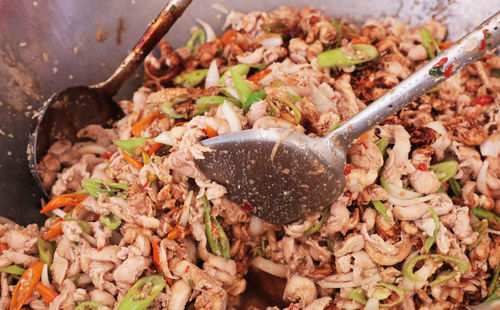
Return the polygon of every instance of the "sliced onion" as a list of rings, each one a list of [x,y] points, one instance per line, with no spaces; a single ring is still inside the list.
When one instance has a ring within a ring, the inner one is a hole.
[[[495,230],[491,229],[487,229],[487,232],[490,233],[498,235],[500,235],[500,231]]]
[[[216,60],[214,58],[210,64],[207,75],[205,81],[205,89],[207,89],[211,87],[216,86],[218,81],[220,78],[220,76]]]
[[[237,55],[236,57],[239,63],[246,64],[251,64],[260,63],[262,59],[264,50],[263,46],[250,53],[246,55]]]
[[[45,286],[52,288],[51,284],[49,280],[48,269],[48,265],[46,264],[44,264],[42,271],[41,279],[41,283]]]
[[[488,137],[480,146],[480,150],[482,155],[485,156],[498,157],[500,153],[500,134],[493,134]]]
[[[294,129],[295,128],[291,127],[287,129],[280,135],[280,136],[278,140],[273,147],[270,157],[270,160],[273,161],[276,154],[278,150],[279,146],[294,130]]]
[[[193,191],[189,191],[185,199],[185,200],[180,218],[179,217],[179,222],[182,226],[186,226],[186,225],[188,222],[190,210],[190,206],[192,199],[193,195]]]
[[[58,216],[58,217],[63,218],[67,215],[67,213],[60,209],[56,209],[52,210],[52,212],[53,213]]]
[[[200,19],[196,19],[196,20],[204,29],[206,36],[206,42],[210,42],[215,41],[216,37],[215,33],[211,26],[209,24],[204,21]]]
[[[280,264],[264,258],[260,256],[257,256],[256,258],[252,260],[251,264],[255,267],[265,272],[278,277],[285,278],[286,278],[287,268],[288,267],[284,264]]]
[[[252,215],[250,219],[249,227],[248,230],[251,236],[258,236],[263,234],[264,232],[264,221],[261,219],[257,217]]]
[[[477,189],[483,194],[489,196],[491,196],[490,190],[489,190],[487,182],[488,170],[489,163],[488,160],[485,160],[482,165],[479,171],[477,178]]]
[[[261,44],[264,47],[278,47],[282,45],[283,44],[283,40],[281,35],[277,34],[266,34],[264,35],[259,37],[256,41],[256,42]]]
[[[390,195],[389,196],[387,201],[394,205],[401,206],[409,206],[420,203],[428,201],[436,197],[436,195],[435,194],[431,194],[426,196],[418,198],[408,200],[400,199],[394,197]]]
[[[241,131],[242,129],[242,125],[239,118],[237,114],[231,105],[233,105],[233,104],[226,100],[225,100],[222,105],[222,111],[224,116],[228,122],[229,123],[230,131],[233,132]]]
[[[408,200],[418,198],[423,196],[423,194],[421,193],[410,191],[392,184],[388,183],[389,191],[389,195],[392,196],[397,199]]]
[[[92,144],[86,145],[80,148],[79,148],[77,152],[81,155],[90,153],[97,154],[103,154],[107,152],[108,150],[106,147],[93,143]]]
[[[174,146],[175,144],[172,139],[171,134],[170,132],[166,131],[157,136],[154,141],[157,143],[161,143],[167,145]]]

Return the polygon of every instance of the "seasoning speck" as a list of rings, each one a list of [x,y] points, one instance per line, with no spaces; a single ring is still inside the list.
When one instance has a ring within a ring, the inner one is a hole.
[[[53,67],[53,69],[52,70],[54,74],[58,72],[58,68],[57,67]]]
[[[20,42],[19,45],[19,47],[26,47],[27,45],[27,43],[25,42]]]
[[[49,54],[45,52],[43,52],[42,55],[42,59],[46,62],[48,63],[49,61]]]

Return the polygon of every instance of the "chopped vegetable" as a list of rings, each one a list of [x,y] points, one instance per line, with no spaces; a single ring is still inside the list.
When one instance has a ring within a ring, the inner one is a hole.
[[[89,309],[106,310],[110,310],[110,308],[98,302],[92,301],[86,301],[81,303],[73,310],[84,310]],[[126,308],[129,309],[135,309],[133,308]]]
[[[389,192],[390,188],[389,190],[389,186],[386,180],[382,177],[380,177],[380,183],[381,187],[385,189],[385,190]]]
[[[290,108],[292,110],[294,118],[295,118],[295,123],[298,124],[300,123],[301,119],[301,113],[299,109],[298,109],[294,103],[290,102],[290,100],[286,99],[281,99],[281,101],[285,102]]]
[[[447,181],[449,185],[449,186],[453,193],[455,197],[460,198],[461,198],[462,194],[461,187],[457,180],[453,178],[451,178]]]
[[[273,71],[269,68],[267,68],[254,74],[248,78],[248,80],[253,82],[253,83],[257,84],[266,76]]]
[[[431,258],[437,261],[445,261],[452,264],[456,267],[458,272],[462,274],[470,270],[471,267],[468,261],[447,255],[441,254],[427,254],[423,255],[418,255],[409,260],[403,269],[403,274],[408,278],[413,281],[421,281],[421,279],[413,273],[413,270],[418,261]],[[456,275],[456,270],[445,275],[437,277],[434,281],[429,283],[430,286],[432,286],[443,282],[449,279],[448,276],[454,272],[455,272],[452,277]],[[442,281],[444,278],[446,280]]]
[[[387,213],[387,209],[385,205],[380,201],[376,200],[372,201],[371,202],[375,208],[384,218],[387,223],[391,223],[391,220]]]
[[[263,24],[260,26],[263,31],[270,33],[274,33],[284,35],[285,33],[286,26],[284,23],[280,22],[276,22],[272,23],[267,23]]]
[[[158,271],[162,273],[163,275],[163,270],[160,263],[159,256],[159,247],[157,243],[154,239],[151,239],[152,250],[153,262],[155,265]]]
[[[250,70],[250,68],[253,68],[259,70],[259,71],[265,69],[265,65],[261,64],[238,64],[233,66],[227,67],[223,70],[222,70],[224,73],[219,80],[217,84],[218,85],[222,85],[225,81],[225,76],[226,72],[230,71],[232,72],[233,70],[241,76],[247,76]]]
[[[151,147],[148,152],[148,155],[151,156],[159,150],[163,145],[164,144],[160,143],[156,142],[157,143],[154,143]]]
[[[230,259],[230,251],[229,240],[220,224],[218,222],[216,218],[210,215],[210,204],[206,196],[204,196],[201,198],[204,210],[205,231],[209,245],[213,254],[217,255]],[[213,232],[213,228],[215,228],[215,233]]]
[[[154,300],[161,292],[166,285],[166,281],[162,276],[158,275],[153,275],[151,276],[143,277],[136,282],[127,293],[120,304],[118,310],[142,310],[147,309]]]
[[[333,67],[338,69],[367,62],[375,59],[378,55],[378,51],[374,46],[366,44],[356,44],[351,46],[356,53],[353,56],[344,54],[342,48],[338,48],[321,53],[317,58],[318,64],[323,67]]]
[[[456,174],[458,169],[458,162],[454,161],[446,161],[430,166],[430,168],[429,169],[434,171],[436,174],[440,182],[446,182]]]
[[[142,137],[140,138],[135,138],[127,140],[114,140],[113,143],[123,150],[130,154],[134,154],[136,149],[142,145],[149,138]]]
[[[198,114],[202,114],[209,110],[211,108],[223,103],[225,101],[229,101],[239,106],[239,102],[236,100],[232,98],[221,96],[205,96],[207,97],[203,97],[196,100],[195,106],[198,110]]]
[[[332,19],[331,23],[337,30],[338,34],[338,38],[335,45],[335,48],[339,48],[342,38],[342,25],[340,21],[341,20]]]
[[[42,271],[44,263],[40,261],[35,263],[26,270],[22,275],[13,291],[9,309],[12,310],[18,310],[22,308],[32,294],[35,288],[41,277]]]
[[[47,242],[40,238],[40,237],[38,238],[37,239],[37,245],[38,251],[41,261],[45,263],[50,268],[53,258],[56,246],[55,243],[51,242]]]
[[[231,74],[238,96],[239,99],[242,104],[246,103],[251,94],[251,90],[250,89],[243,78],[242,77],[233,67],[231,70]]]
[[[403,289],[397,287],[397,286],[390,284],[385,283],[381,281],[380,280],[377,284],[377,285],[388,289],[395,292],[398,296],[398,300],[395,301],[391,303],[387,303],[379,305],[382,307],[393,307],[402,302],[403,300],[404,293]]]
[[[174,83],[183,87],[188,88],[192,88],[196,86],[202,82],[204,80],[208,73],[208,69],[198,69],[188,72],[184,73],[175,77],[173,80]]]
[[[350,291],[348,295],[348,297],[357,302],[362,304],[366,305],[368,299],[364,290],[360,287],[359,288],[355,288]]]
[[[444,75],[444,71],[443,67],[439,66],[433,66],[429,71],[429,75],[437,77],[443,76]]]
[[[494,213],[485,209],[481,207],[470,208],[471,211],[477,218],[482,219],[486,219],[490,225],[491,224],[496,229],[500,228],[500,217]]]
[[[433,235],[428,237],[425,241],[423,247],[424,251],[428,253],[435,242],[436,240],[439,229],[439,225],[440,223],[437,214],[433,208],[429,207],[428,210],[432,213],[435,226],[434,228]]]
[[[37,284],[37,289],[39,293],[46,303],[49,304],[58,296],[59,296],[59,294],[50,288],[40,283]]]
[[[383,156],[385,156],[386,152],[386,148],[387,148],[389,144],[389,140],[387,138],[383,137],[374,142],[379,149]]]
[[[330,210],[330,207],[328,207],[324,209],[321,215],[321,217],[319,221],[313,226],[304,232],[305,237],[306,236],[309,236],[318,231],[323,225],[324,221],[325,221]]]
[[[138,170],[141,170],[143,166],[143,165],[126,152],[122,150],[121,152],[125,160],[134,167]]]
[[[141,136],[141,132],[159,116],[159,112],[155,112],[149,115],[150,116],[145,117],[136,123],[131,129],[131,131],[135,137],[139,137]]]
[[[483,219],[479,222],[475,223],[471,225],[474,231],[478,232],[478,235],[476,240],[466,248],[470,250],[471,250],[477,246],[479,244],[486,233],[488,228],[488,221]]]
[[[206,38],[205,37],[205,32],[201,28],[196,30],[186,44],[186,46],[193,54],[197,54],[198,46],[201,44],[205,43]]]
[[[493,295],[497,288],[497,284],[500,273],[500,263],[498,263],[495,269],[493,274],[492,279],[489,286],[488,287],[488,292],[487,297],[489,297]]]
[[[237,34],[236,30],[232,29],[230,30],[229,30],[223,34],[220,40],[222,44],[224,47],[234,40],[235,39]]]
[[[0,268],[0,272],[4,272],[15,275],[21,276],[21,275],[27,270],[23,268],[16,265],[8,265],[10,266],[2,267]]]
[[[218,136],[218,132],[210,126],[208,125],[206,125],[205,132],[206,133],[208,138],[212,138]]]
[[[420,32],[421,40],[422,38],[422,43],[425,48],[430,59],[431,59],[435,58],[434,47],[439,55],[440,51],[438,44],[434,38],[433,37],[429,30],[422,28]],[[433,44],[434,48],[432,46]]]
[[[87,193],[93,197],[98,198],[101,193],[105,193],[109,196],[115,196],[120,193],[129,189],[130,185],[123,183],[105,182],[102,180],[95,178],[91,179],[86,179],[82,181],[82,186]]]
[[[45,235],[44,240],[49,240],[57,236],[62,234],[62,226],[63,218],[58,217],[54,222],[49,228],[46,234]]]
[[[485,94],[486,95],[479,95],[476,100],[475,100],[471,103],[473,106],[476,105],[485,106],[489,104],[494,101],[494,100],[493,96]]]
[[[331,132],[335,130],[340,127],[339,123],[336,123],[334,124],[330,127],[329,132]]]
[[[185,101],[188,99],[185,97],[180,97],[176,98],[172,101],[168,101],[160,105],[160,110],[171,118],[177,118],[175,119],[184,118],[184,115],[180,114],[177,113],[174,108],[174,105]]]
[[[106,215],[102,215],[99,217],[99,221],[104,225],[110,229],[113,230],[117,229],[121,224],[121,220],[118,216],[117,218],[113,213],[111,213]]]
[[[263,91],[255,91],[250,95],[246,101],[242,106],[242,109],[246,112],[251,105],[256,102],[260,100],[262,100],[266,98],[266,93]]]
[[[89,226],[87,222],[80,220],[78,220],[78,224],[81,228],[86,234],[90,234],[91,232],[90,226]]]
[[[77,193],[72,193],[70,194],[63,194],[54,198],[45,205],[40,212],[42,214],[64,206],[75,206],[79,204],[89,196],[87,194]]]

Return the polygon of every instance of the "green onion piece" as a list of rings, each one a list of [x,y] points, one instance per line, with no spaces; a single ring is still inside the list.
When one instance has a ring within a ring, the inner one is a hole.
[[[117,217],[112,213],[105,215],[100,215],[99,220],[101,223],[110,229],[113,230],[117,229],[121,224],[121,219],[118,217]]]
[[[196,54],[198,45],[205,43],[206,40],[205,33],[201,28],[197,30],[196,30],[186,44],[186,47],[194,54]],[[196,41],[198,41],[198,44],[196,44]]]
[[[236,72],[233,67],[231,71],[232,78],[234,83],[237,94],[241,103],[244,104],[246,103],[251,94],[251,90],[250,89],[241,75]]]
[[[337,48],[341,47],[340,46],[340,45],[342,38],[342,25],[340,21],[341,20],[332,19],[331,24],[337,29],[338,35],[338,39],[335,46]]]
[[[81,303],[73,310],[85,310],[89,309],[106,310],[110,310],[110,308],[98,302],[92,301],[86,301]],[[131,309],[133,308],[128,308]]]
[[[120,192],[128,190],[130,187],[130,185],[122,183],[106,182],[99,179],[94,178],[92,179],[86,179],[82,181],[82,186],[86,193],[96,198],[98,198],[101,193],[105,193],[109,196],[114,196]]]
[[[209,245],[213,254],[220,256],[221,256],[222,252],[221,251],[221,247],[217,239],[213,237],[212,228],[212,224],[210,212],[210,204],[206,196],[201,197],[201,198],[204,210],[205,231]]]
[[[500,263],[498,263],[494,271],[492,279],[489,286],[488,287],[488,292],[487,297],[488,297],[492,296],[495,291],[497,287],[497,284],[500,273]]]
[[[86,234],[90,234],[91,232],[90,226],[85,221],[79,220],[78,219],[78,224],[81,228]]]
[[[326,51],[317,56],[317,60],[318,64],[323,67],[328,67],[341,68],[359,64],[367,62],[372,60],[376,58],[379,54],[377,50],[374,46],[367,44],[356,44],[351,47],[357,52],[353,55],[346,55],[342,52],[342,48],[338,48]]]
[[[383,156],[385,156],[386,150],[389,144],[389,140],[387,138],[383,137],[374,142],[379,149]]]
[[[166,281],[162,276],[158,275],[153,275],[151,276],[143,277],[136,282],[127,293],[120,304],[118,310],[142,310],[147,309],[157,296],[162,292],[166,285]]]
[[[384,188],[387,192],[389,191],[389,187],[387,181],[382,177],[380,177],[380,184],[382,188]]]
[[[258,63],[260,64],[238,64],[233,66],[227,67],[222,70],[222,75],[217,84],[218,85],[222,85],[225,81],[225,76],[227,71],[231,71],[233,70],[237,72],[240,76],[247,76],[250,70],[250,68],[253,68],[260,71],[261,70],[265,69],[267,67],[263,64]]]
[[[15,275],[21,276],[21,275],[27,270],[23,268],[16,265],[8,265],[10,266],[2,267],[0,268],[0,272],[4,272]]]
[[[113,143],[128,153],[134,155],[136,149],[142,145],[148,138],[142,137],[138,138],[135,138],[127,140],[113,140]]]
[[[371,296],[369,297],[372,298],[376,299],[379,301],[387,299],[391,294],[391,291],[388,289],[384,287],[380,287],[376,286]]]
[[[430,166],[430,168],[429,169],[434,171],[436,174],[440,182],[446,182],[456,174],[458,169],[458,162],[456,161],[446,161]]]
[[[496,78],[500,78],[500,69],[491,69],[490,72],[490,76]]]
[[[40,258],[41,261],[48,265],[49,269],[50,268],[53,258],[56,246],[54,242],[51,242],[45,241],[39,237],[37,239],[37,247]]]
[[[420,30],[420,34],[422,41],[423,46],[426,50],[429,57],[431,59],[435,58],[435,54],[433,49],[431,45],[431,42],[435,46],[438,53],[440,53],[436,40],[433,37],[429,30],[423,28]]]
[[[340,127],[339,123],[336,123],[334,124],[330,127],[329,132],[331,132],[335,130]]]
[[[185,88],[192,88],[196,86],[202,82],[205,78],[208,72],[208,69],[197,69],[199,70],[195,70],[176,76],[173,80],[174,83],[182,86]]]
[[[447,255],[441,254],[427,254],[423,255],[418,255],[414,257],[404,266],[403,271],[404,275],[411,280],[416,282],[422,280],[414,274],[413,270],[418,261],[425,259],[431,258],[437,261],[446,261],[455,265],[458,272],[462,274],[470,270],[471,266],[467,261]]]
[[[495,292],[482,303],[482,304],[492,301],[500,299],[500,295],[498,295],[498,291]]]
[[[299,109],[297,108],[295,104],[286,99],[282,99],[282,101],[286,103],[291,109],[293,112],[296,124],[299,124],[301,120],[301,113]]]
[[[395,306],[403,301],[404,291],[404,290],[394,285],[385,283],[381,281],[380,280],[377,284],[377,285],[388,289],[395,292],[398,296],[398,300],[395,301],[391,303],[386,303],[379,305],[382,307],[391,307]]]
[[[457,273],[456,271],[452,271],[438,276],[434,280],[429,283],[429,286],[433,286],[438,285],[447,281],[455,277]]]
[[[211,216],[211,220],[217,229],[219,234],[218,238],[220,242],[221,256],[225,258],[230,259],[230,245],[229,240],[222,227],[215,217]]]
[[[360,287],[351,290],[348,295],[349,298],[355,301],[364,305],[367,303],[368,299],[364,290]]]
[[[423,248],[427,254],[430,250],[434,243],[435,243],[439,228],[439,224],[440,224],[437,214],[433,208],[429,207],[428,210],[432,213],[435,226],[433,233],[433,235],[428,237],[425,241],[423,247]]]
[[[266,98],[266,93],[263,91],[255,91],[250,95],[244,104],[243,103],[242,109],[246,112],[251,105],[256,102],[260,100],[262,100]]]
[[[479,244],[481,240],[486,234],[488,226],[488,221],[483,219],[481,222],[476,222],[478,223],[471,224],[473,230],[477,232],[478,232],[478,236],[476,240],[466,248],[469,250],[471,250],[473,249]]]
[[[391,223],[391,219],[389,217],[387,213],[387,209],[386,207],[381,201],[375,200],[376,201],[371,201],[371,202],[377,211],[383,216],[387,223]]]
[[[291,99],[293,103],[297,103],[299,101],[303,100],[303,98],[299,96],[294,95],[289,92],[286,92],[286,93],[290,99]]]
[[[280,110],[275,103],[268,99],[268,98],[266,99],[270,107],[271,111],[270,110],[271,114],[271,115],[276,116],[280,115]]]
[[[174,106],[178,103],[180,103],[188,99],[187,97],[178,97],[172,101],[168,101],[160,105],[160,110],[167,115],[172,118],[178,118],[176,119],[182,118],[185,116],[181,114],[178,114],[175,110]]]
[[[328,207],[324,209],[321,215],[319,222],[304,232],[305,237],[306,236],[309,236],[318,231],[322,226],[330,210],[330,207]]]
[[[221,96],[208,96],[197,99],[195,105],[196,108],[203,111],[207,111],[211,108],[217,106],[227,100],[235,104],[239,104],[238,100],[232,98]]]
[[[500,227],[500,217],[496,215],[496,214],[481,207],[476,207],[470,209],[473,214],[478,218],[481,219],[485,219],[494,227]]]
[[[453,178],[451,178],[447,181],[455,197],[460,198],[461,198],[462,194],[461,187],[457,180]]]

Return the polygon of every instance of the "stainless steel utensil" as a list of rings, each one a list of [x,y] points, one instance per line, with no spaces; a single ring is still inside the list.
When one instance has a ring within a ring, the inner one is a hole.
[[[162,10],[154,22],[152,22],[137,44],[111,76],[106,81],[89,87],[85,86],[77,86],[68,88],[51,96],[43,105],[38,113],[36,122],[29,140],[28,157],[31,172],[44,192],[48,196],[42,185],[37,166],[38,161],[47,151],[52,144],[61,139],[66,139],[76,143],[76,135],[79,130],[90,124],[98,124],[109,127],[113,121],[123,116],[121,109],[112,98],[116,94],[123,83],[137,68],[158,43],[193,0],[170,0]]]
[[[295,132],[287,132],[282,129],[254,129],[223,135],[202,141],[202,144],[211,148],[212,152],[205,152],[205,159],[197,160],[198,165],[207,177],[225,186],[228,190],[229,198],[238,203],[248,203],[253,206],[253,213],[269,222],[283,224],[300,219],[329,205],[343,192],[345,185],[344,167],[346,151],[355,139],[446,79],[500,44],[500,11],[452,46],[446,50],[341,126],[323,138],[314,138]],[[445,76],[432,76],[428,72],[440,63],[444,71],[449,68]],[[277,144],[278,148],[273,159],[271,153]]]

